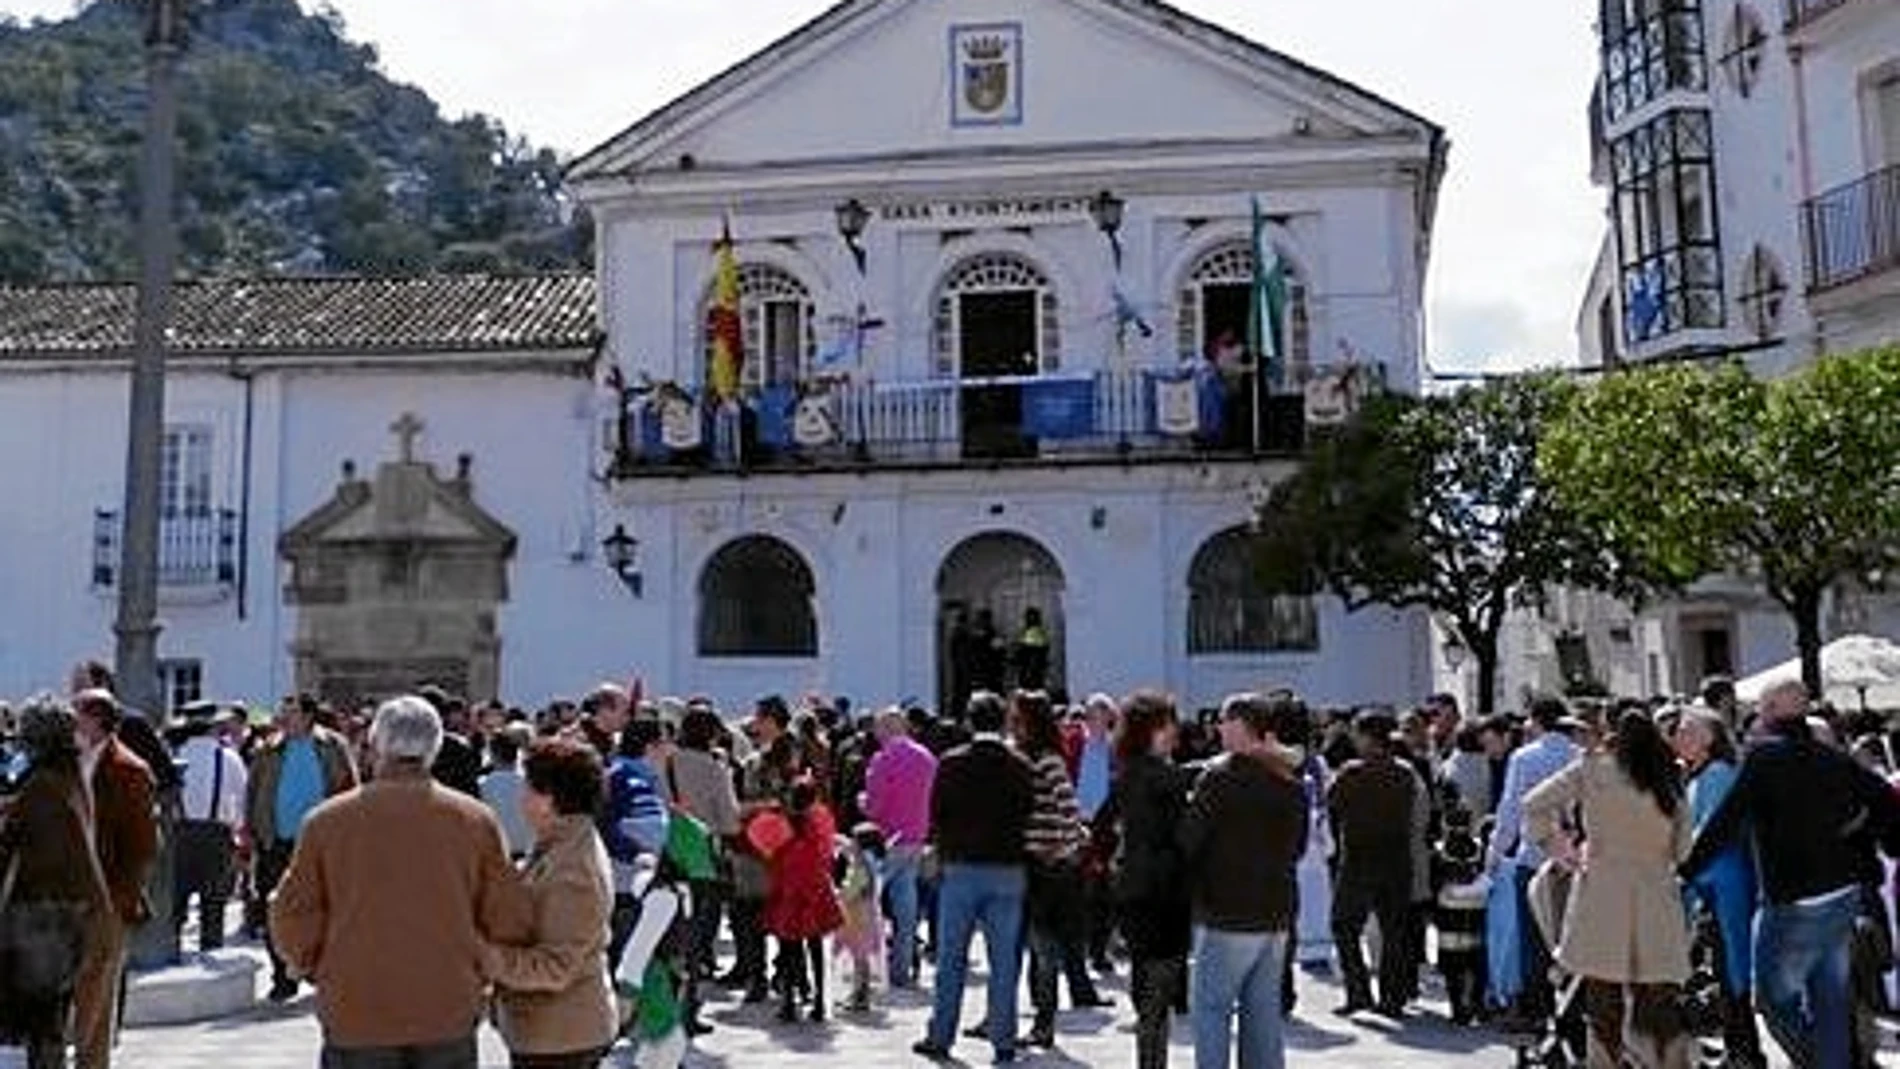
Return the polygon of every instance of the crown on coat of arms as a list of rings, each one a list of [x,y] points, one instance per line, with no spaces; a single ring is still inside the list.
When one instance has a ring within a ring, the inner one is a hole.
[[[973,61],[993,62],[1005,58],[1008,50],[1008,43],[1004,37],[992,35],[974,37],[964,42],[963,46],[967,56]]]

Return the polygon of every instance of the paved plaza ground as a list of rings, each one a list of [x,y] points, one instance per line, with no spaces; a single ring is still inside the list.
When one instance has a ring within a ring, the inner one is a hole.
[[[910,1044],[922,1036],[929,1010],[928,991],[880,994],[880,1005],[868,1015],[837,1014],[825,1025],[778,1023],[773,1005],[741,1006],[732,992],[713,991],[705,1015],[717,1030],[698,1041],[686,1064],[693,1069],[843,1065],[924,1066],[929,1063],[909,1053]],[[1511,1051],[1488,1033],[1452,1028],[1445,1020],[1443,1003],[1430,1001],[1403,1026],[1368,1015],[1349,1022],[1330,1012],[1342,997],[1329,978],[1307,974],[1300,977],[1301,1004],[1290,1031],[1291,1061],[1340,1068],[1405,1065],[1417,1069],[1475,1065],[1509,1067]],[[265,1004],[241,1017],[198,1025],[131,1029],[124,1036],[118,1063],[131,1069],[208,1069],[230,1065],[256,1069],[307,1069],[314,1065],[320,1037],[308,989],[297,1001],[282,1007]],[[1132,1012],[1127,1002],[1125,965],[1117,977],[1103,980],[1101,990],[1116,997],[1114,1010],[1062,1012],[1057,1047],[1053,1053],[1025,1051],[1022,1066],[1131,1066],[1133,1062]],[[953,1054],[974,1067],[990,1064],[988,1044],[962,1038]],[[498,1036],[484,1028],[482,1069],[506,1067],[507,1058]],[[1189,1066],[1193,1056],[1185,1021],[1176,1021],[1174,1065]],[[976,986],[966,994],[964,1026],[981,1017],[982,987]],[[623,1046],[608,1065],[632,1064]]]
[[[835,1014],[829,1023],[789,1025],[777,1022],[773,1004],[741,1006],[734,993],[713,989],[705,1015],[717,1030],[697,1042],[686,1063],[689,1069],[724,1069],[728,1067],[927,1066],[908,1049],[922,1035],[929,1012],[928,991],[879,994],[880,1005],[869,1014]],[[1331,976],[1303,971],[1299,976],[1300,1005],[1289,1031],[1290,1063],[1339,1069],[1404,1066],[1408,1069],[1509,1069],[1515,1061],[1511,1049],[1490,1032],[1451,1027],[1443,1000],[1430,995],[1403,1025],[1369,1015],[1343,1021],[1331,1012],[1343,998]],[[308,988],[300,998],[284,1007],[265,1004],[240,1017],[198,1025],[131,1029],[125,1034],[117,1063],[130,1069],[308,1069],[315,1065],[320,1036]],[[1102,991],[1115,997],[1113,1010],[1062,1012],[1055,1052],[1023,1051],[1022,1066],[1133,1066],[1132,1012],[1128,1006],[1125,965],[1117,976],[1101,981]],[[482,1030],[482,1069],[505,1069],[508,1058],[497,1034]],[[962,1038],[953,1054],[972,1067],[990,1064],[988,1043]],[[1191,1066],[1193,1053],[1185,1020],[1176,1019],[1173,1066]],[[981,985],[966,992],[964,1026],[981,1018]],[[1900,1065],[1892,1031],[1882,1065]],[[616,1067],[632,1065],[624,1044],[607,1064]],[[1776,1056],[1770,1064],[1781,1069],[1787,1064]]]

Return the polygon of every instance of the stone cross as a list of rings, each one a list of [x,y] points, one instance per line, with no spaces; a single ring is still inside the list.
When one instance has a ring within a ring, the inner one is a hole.
[[[415,461],[414,448],[415,439],[423,432],[424,424],[413,412],[405,412],[389,427],[390,431],[398,437],[401,463],[411,463]]]

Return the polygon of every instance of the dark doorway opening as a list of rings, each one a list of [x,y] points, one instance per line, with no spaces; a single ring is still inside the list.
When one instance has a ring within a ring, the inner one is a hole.
[[[963,294],[959,299],[960,377],[965,380],[961,401],[963,452],[968,457],[1005,457],[1034,455],[1036,442],[1023,433],[1022,387],[1018,384],[978,381],[1035,374],[1039,367],[1037,309],[1037,294],[1032,290]]]

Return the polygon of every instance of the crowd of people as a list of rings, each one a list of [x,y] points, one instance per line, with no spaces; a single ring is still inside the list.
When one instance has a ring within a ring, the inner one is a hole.
[[[1292,692],[1248,693],[1188,714],[1156,690],[1075,701],[1040,689],[975,690],[952,716],[906,705],[862,712],[844,699],[763,697],[742,717],[702,699],[657,699],[613,683],[533,712],[465,701],[436,687],[354,709],[295,694],[266,714],[208,702],[184,710],[164,733],[113,697],[110,673],[92,662],[76,670],[68,696],[39,695],[0,719],[0,764],[10,782],[0,832],[0,1041],[24,1044],[31,1068],[109,1065],[128,931],[159,923],[216,950],[233,927],[265,941],[276,1002],[314,984],[327,1069],[390,1064],[473,1068],[477,1024],[493,1021],[521,1069],[590,1068],[625,1040],[639,1065],[675,1069],[705,1022],[701,995],[717,984],[799,1026],[868,1012],[883,991],[928,988],[932,1011],[915,1053],[942,1061],[962,1039],[985,1041],[998,1063],[1055,1043],[1064,987],[1072,1008],[1108,1006],[1097,979],[1127,963],[1139,1069],[1166,1067],[1175,1017],[1185,1016],[1197,1069],[1281,1067],[1297,963],[1335,962],[1346,994],[1336,1014],[1408,1019],[1435,965],[1456,1023],[1574,1047],[1591,1066],[1688,1066],[1697,1030],[1719,1033],[1730,1066],[1764,1066],[1757,1015],[1796,1067],[1859,1069],[1874,1063],[1873,1014],[1885,1009],[1896,882],[1879,857],[1900,854],[1900,791],[1883,722],[1812,709],[1799,685],[1776,688],[1745,713],[1718,679],[1696,701],[1587,703],[1538,698],[1519,716],[1467,717],[1443,694],[1414,709],[1311,710]],[[983,1019],[959,1020],[977,935],[988,966]],[[147,889],[162,838],[171,845],[170,916],[153,917]]]

